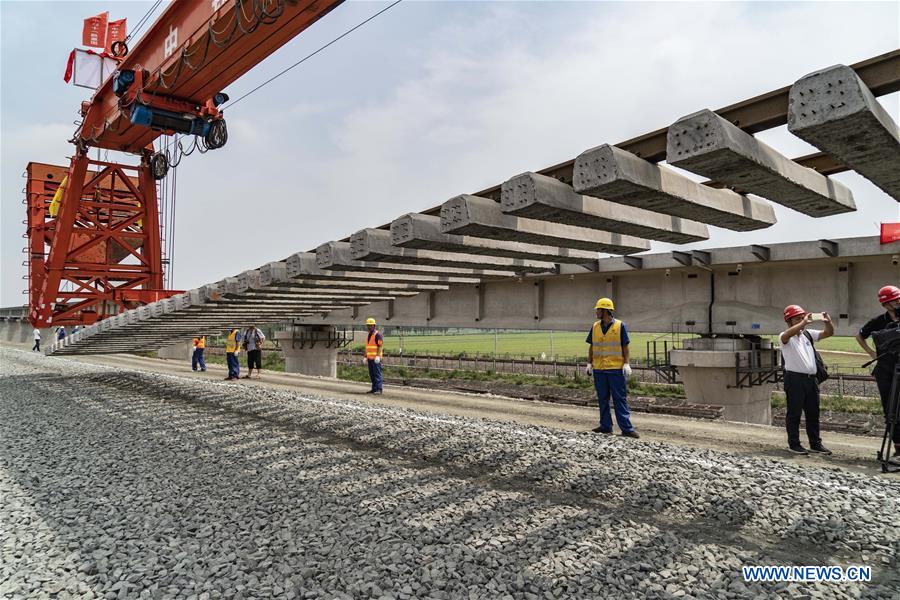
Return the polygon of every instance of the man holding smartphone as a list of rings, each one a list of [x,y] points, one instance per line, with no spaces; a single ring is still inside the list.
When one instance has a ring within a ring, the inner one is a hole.
[[[814,343],[832,336],[834,332],[833,325],[827,313],[814,314],[808,313],[798,305],[790,305],[784,309],[784,318],[788,328],[780,334],[781,349],[784,365],[784,388],[787,406],[786,423],[789,451],[796,454],[807,455],[811,452],[828,455],[832,453],[822,445],[820,434],[819,411],[820,400],[815,354]],[[801,415],[805,415],[806,432],[810,446],[809,451],[800,444],[799,429]],[[814,316],[820,316],[825,325],[824,331],[805,329],[813,320]]]

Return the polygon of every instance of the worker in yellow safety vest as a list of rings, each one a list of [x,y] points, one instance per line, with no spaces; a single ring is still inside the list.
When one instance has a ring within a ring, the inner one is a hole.
[[[240,351],[241,343],[241,334],[239,329],[235,328],[227,332],[226,345],[226,358],[228,366],[228,376],[224,379],[229,380],[234,380],[239,379],[239,373],[240,369],[237,355]]]
[[[205,372],[206,368],[204,355],[205,351],[205,345],[206,341],[203,335],[193,338],[192,369],[193,371],[197,371],[199,366],[201,372]]]
[[[624,323],[614,317],[614,304],[610,298],[600,298],[595,306],[597,320],[590,329],[586,341],[589,346],[586,370],[589,376],[592,376],[597,394],[600,413],[600,424],[592,432],[610,434],[613,430],[609,402],[611,395],[614,402],[616,421],[624,437],[639,438],[630,420],[630,413],[627,401],[627,379],[631,374],[631,367],[629,363],[629,339],[627,329]]]
[[[383,390],[382,377],[383,337],[381,332],[377,330],[375,319],[370,317],[366,320],[367,332],[364,362],[367,366],[372,385],[372,389],[366,393],[378,394],[382,394]]]

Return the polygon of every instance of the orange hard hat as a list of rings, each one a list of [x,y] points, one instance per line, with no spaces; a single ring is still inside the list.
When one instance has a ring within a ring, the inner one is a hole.
[[[878,302],[883,304],[895,300],[900,299],[900,289],[896,286],[889,285],[881,288],[878,292]]]
[[[801,306],[797,305],[788,305],[784,310],[784,320],[787,321],[794,317],[804,315],[807,313]]]

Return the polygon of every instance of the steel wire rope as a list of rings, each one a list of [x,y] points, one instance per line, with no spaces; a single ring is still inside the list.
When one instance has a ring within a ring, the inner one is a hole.
[[[139,21],[132,32],[128,36],[127,34],[125,41],[126,43],[132,39],[140,30],[143,26],[148,20],[151,15],[158,7],[162,2],[162,0],[157,0],[154,4],[144,15]]]
[[[386,12],[404,0],[395,0],[394,2],[365,19],[341,34],[268,79],[233,101],[226,104],[223,109],[232,107],[249,96],[326,49]],[[242,1],[238,0],[235,5],[235,9],[232,13],[235,17],[235,23],[226,41],[222,45],[228,44],[236,28],[240,26],[237,22],[241,19],[237,12],[240,5],[243,15]],[[195,148],[188,152],[184,152],[182,147],[182,156],[189,156],[195,150],[199,150],[203,154],[209,150],[202,144],[197,144],[195,138]],[[215,45],[220,45],[213,34],[219,34],[212,27],[212,21],[208,27],[208,35]],[[170,140],[161,151],[169,157],[168,150],[176,140]],[[160,70],[159,75],[164,75]],[[167,87],[164,83],[162,87]]]
[[[365,19],[356,25],[304,57],[233,101],[226,104],[223,109],[232,107],[252,94],[308,60],[355,31],[386,12],[404,0],[395,0],[394,2]]]
[[[174,262],[175,240],[175,222],[177,195],[177,168],[171,168],[172,181],[171,196],[171,228],[169,234],[169,274],[170,290],[174,282]]]

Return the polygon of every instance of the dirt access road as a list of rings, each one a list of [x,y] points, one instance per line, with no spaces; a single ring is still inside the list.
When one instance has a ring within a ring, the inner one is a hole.
[[[241,380],[245,385],[288,389],[340,399],[460,416],[543,426],[589,433],[597,421],[597,409],[503,397],[407,388],[387,388],[382,396],[366,395],[367,384],[276,372],[265,372],[262,380]],[[835,453],[831,457],[816,456],[798,457],[787,453],[784,430],[779,427],[707,421],[666,415],[635,413],[632,418],[643,440],[714,449],[734,454],[737,461],[743,456],[763,457],[820,467],[831,467],[894,478],[898,475],[883,475],[874,457],[881,439],[844,434],[826,432],[823,443]],[[225,368],[212,364],[206,373],[192,373],[187,362],[120,354],[68,357],[67,360],[175,375],[188,375],[200,378],[221,379],[225,374]],[[23,346],[5,343],[18,349]]]

